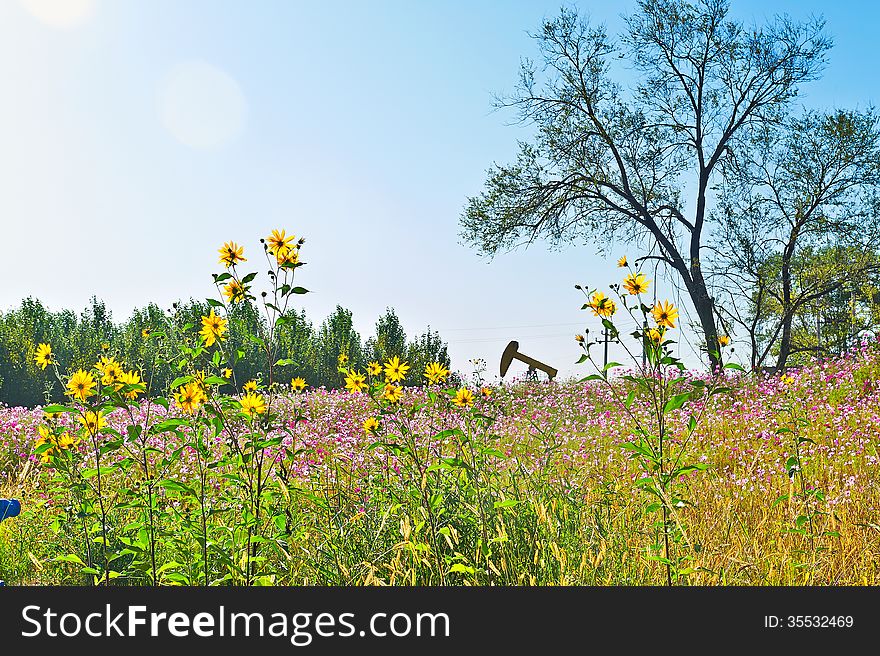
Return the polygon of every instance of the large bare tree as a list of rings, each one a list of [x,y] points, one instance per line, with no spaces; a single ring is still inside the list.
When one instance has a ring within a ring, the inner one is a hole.
[[[626,29],[617,41],[610,40],[603,27],[592,25],[567,8],[535,34],[542,62],[522,61],[520,83],[512,96],[498,99],[498,106],[515,108],[521,121],[534,125],[535,138],[521,144],[515,163],[490,167],[483,192],[468,199],[461,218],[462,240],[489,255],[543,238],[553,244],[588,242],[603,246],[636,241],[670,268],[686,289],[700,322],[709,364],[719,365],[715,302],[708,290],[702,259],[711,219],[711,188],[729,176],[729,162],[752,143],[746,136],[757,126],[781,121],[801,83],[818,77],[831,44],[819,19],[800,24],[784,16],[763,27],[749,27],[728,18],[729,4],[722,0],[705,0],[695,3],[672,0],[643,0],[626,20]],[[630,65],[637,79],[627,87],[613,80],[611,63],[620,60]],[[687,199],[681,189],[690,182],[695,190]]]

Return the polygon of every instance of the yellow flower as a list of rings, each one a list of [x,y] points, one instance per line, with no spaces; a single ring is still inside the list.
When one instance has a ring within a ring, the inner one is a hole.
[[[432,362],[426,366],[424,375],[431,384],[436,384],[444,381],[450,373],[446,367],[438,362]]]
[[[291,380],[291,385],[294,391],[301,392],[305,389],[307,385],[305,380],[301,377],[296,377]]]
[[[480,391],[481,396],[484,400],[488,400],[491,396],[492,394],[492,390],[488,387],[482,387]]]
[[[212,308],[209,315],[201,317],[202,327],[199,334],[204,338],[206,346],[212,346],[217,340],[222,338],[227,329],[227,321],[221,317],[217,316]]]
[[[200,405],[208,399],[204,390],[199,386],[197,382],[192,382],[181,387],[177,397],[179,403],[184,411],[193,415]]]
[[[402,397],[403,393],[403,389],[401,386],[395,385],[391,383],[387,383],[384,388],[383,397],[387,400],[391,402],[395,402],[399,401]]]
[[[247,382],[243,386],[243,390],[247,392],[257,391],[257,380],[252,380]]]
[[[294,247],[292,248],[279,249],[275,254],[278,266],[282,266],[295,265],[299,263],[298,254],[298,248]]]
[[[380,375],[382,371],[382,367],[379,363],[374,361],[375,362],[370,362],[367,366],[367,371],[369,375],[374,376]]]
[[[101,349],[105,351],[109,350],[110,346],[110,344],[106,342],[103,342],[101,345]]]
[[[94,367],[103,374],[105,373],[108,367],[115,369],[121,369],[121,364],[115,360],[112,356],[110,357],[102,355],[99,360],[95,363]]]
[[[221,255],[219,262],[223,264],[228,268],[234,265],[238,262],[247,261],[243,256],[243,249],[244,248],[231,241],[225,243],[218,251]]]
[[[123,372],[119,377],[119,381],[122,385],[133,386],[124,394],[127,399],[135,399],[139,393],[145,392],[145,386],[138,373],[132,370],[128,372]]]
[[[207,374],[205,370],[198,370],[193,373],[193,383],[198,386],[199,389],[205,392],[206,388],[205,381],[207,377]]]
[[[357,393],[368,387],[365,375],[356,371],[350,371],[345,379],[345,387],[353,393]]]
[[[472,404],[474,400],[474,395],[469,389],[465,388],[460,388],[453,399],[453,403],[460,407],[465,407]]]
[[[224,368],[223,370],[222,368],[221,374],[225,379],[229,379],[232,377],[233,373],[232,369],[228,368]]]
[[[114,389],[118,389],[117,383],[120,382],[120,379],[124,372],[120,364],[111,359],[102,369],[103,377],[102,375],[101,383],[106,386],[114,386]]]
[[[38,428],[39,437],[35,440],[34,445],[35,450],[45,444],[51,444],[54,446],[56,443],[54,436],[46,426],[40,425]],[[47,464],[51,462],[54,448],[48,448],[40,453],[40,460],[42,464]]]
[[[340,353],[338,356],[338,364],[341,368],[348,364],[349,360],[349,359],[348,355],[344,353]]]
[[[657,302],[652,310],[652,314],[659,327],[675,328],[675,321],[678,316],[678,310],[672,304],[667,301],[662,302]]]
[[[240,400],[241,408],[242,412],[252,418],[258,414],[262,414],[266,412],[266,407],[264,398],[261,395],[252,393],[246,393]]]
[[[284,230],[280,230],[275,229],[266,239],[267,247],[270,254],[277,255],[279,251],[286,251],[291,249],[290,243],[294,241],[295,237],[294,235],[287,237]]]
[[[612,299],[608,298],[601,292],[597,291],[592,296],[589,304],[588,305],[592,310],[594,315],[606,318],[610,318],[616,311],[616,304]]]
[[[793,377],[786,375],[781,375],[780,380],[783,384],[787,386],[792,384],[796,381]]]
[[[50,344],[44,343],[40,343],[37,348],[34,357],[36,364],[44,370],[52,361],[53,357]]]
[[[726,347],[730,342],[730,337],[726,335],[723,335],[718,337],[718,341],[720,346],[722,347]]]
[[[45,412],[44,410],[44,414],[45,418],[50,419],[56,419],[60,417],[62,413],[60,412]]]
[[[624,254],[617,262],[617,266],[621,268],[626,267],[628,263],[627,260],[626,256]]]
[[[228,284],[223,287],[223,293],[227,298],[230,303],[234,303],[242,301],[246,298],[246,290],[240,281],[233,279]]]
[[[368,417],[363,423],[363,428],[364,432],[368,435],[375,434],[379,427],[379,421],[374,417]]]
[[[85,413],[85,415],[78,418],[79,422],[85,426],[92,435],[97,434],[99,430],[105,426],[106,422],[102,413],[100,412],[96,413],[90,411]]]
[[[142,338],[145,339],[149,338],[151,334],[151,330],[148,328],[143,328],[141,332]]]
[[[623,286],[629,294],[634,295],[645,293],[647,290],[650,282],[643,273],[631,273],[624,278]]]
[[[388,360],[384,365],[385,377],[387,382],[398,382],[404,379],[405,376],[410,367],[407,363],[401,363],[398,356],[394,356],[393,358]]]
[[[94,394],[94,388],[96,384],[91,373],[85,371],[80,369],[70,377],[66,385],[67,389],[67,394],[83,402],[89,397]]]
[[[647,338],[652,342],[657,345],[661,344],[663,337],[663,331],[655,328],[650,328],[647,332]]]
[[[584,335],[580,334],[575,334],[575,339],[579,344],[583,344],[585,340],[585,339]]]
[[[69,433],[70,432],[65,431],[62,435],[57,438],[57,445],[63,450],[65,450],[72,446],[75,446],[78,440]]]

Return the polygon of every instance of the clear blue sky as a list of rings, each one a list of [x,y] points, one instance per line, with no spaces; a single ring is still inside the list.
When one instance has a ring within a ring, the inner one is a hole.
[[[0,158],[2,242],[0,308],[9,308],[31,294],[54,308],[82,309],[93,294],[106,301],[117,319],[125,319],[135,306],[212,294],[210,273],[218,270],[216,249],[226,240],[235,240],[256,256],[260,238],[277,226],[307,238],[299,282],[313,291],[301,301],[316,325],[339,303],[351,310],[364,339],[387,305],[395,308],[410,336],[435,327],[449,343],[454,368],[468,371],[468,358],[483,357],[494,374],[504,344],[518,338],[524,351],[557,367],[562,375],[589,373],[572,365],[578,354],[573,335],[592,323],[573,284],[601,284],[618,274],[588,246],[553,253],[540,244],[486,261],[458,242],[458,219],[466,197],[480,192],[487,166],[510,159],[527,130],[510,125],[512,114],[491,111],[491,93],[513,90],[520,57],[537,54],[528,33],[559,10],[558,1],[336,2],[173,0],[7,0],[0,4]],[[864,107],[878,100],[876,33],[880,11],[873,2],[733,1],[734,15],[759,22],[777,13],[824,15],[836,43],[824,78],[806,87],[802,102],[813,107]],[[575,2],[614,34],[635,2]]]

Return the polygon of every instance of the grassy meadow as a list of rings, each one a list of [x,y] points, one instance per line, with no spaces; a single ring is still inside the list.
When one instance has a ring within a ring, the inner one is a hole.
[[[463,381],[437,361],[425,366],[423,387],[402,385],[412,365],[396,356],[358,368],[341,352],[337,369],[345,389],[310,388],[301,377],[277,382],[273,368],[292,364],[296,354],[279,353],[274,331],[286,321],[289,303],[308,290],[295,284],[302,243],[276,230],[262,242],[269,267],[268,292],[259,294],[267,317],[264,334],[253,338],[266,353],[267,377],[237,381],[233,369],[241,353],[229,348],[229,306],[246,299],[256,300],[255,273],[239,273],[244,248],[228,241],[219,251],[224,270],[213,277],[219,294],[199,326],[170,317],[142,334],[180,374],[165,390],[151,389],[151,362],[119,362],[110,344],[92,367],[60,372],[50,344],[36,344],[32,358],[66,390],[64,404],[0,408],[0,498],[20,498],[23,512],[0,523],[0,578],[13,585],[875,585],[880,583],[880,487],[878,477],[880,343],[865,344],[842,357],[772,377],[753,375],[730,363],[712,373],[689,372],[672,354],[678,310],[666,301],[647,306],[640,300],[652,282],[621,260],[628,273],[612,298],[585,288],[586,304],[615,341],[646,359],[596,366],[580,381],[486,383],[479,367]],[[619,311],[647,326],[631,350],[613,324]],[[588,368],[595,343],[578,334],[571,348]]]

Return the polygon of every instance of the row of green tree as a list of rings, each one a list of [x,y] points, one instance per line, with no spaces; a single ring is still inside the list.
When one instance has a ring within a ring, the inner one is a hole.
[[[50,311],[38,300],[28,297],[16,308],[0,314],[0,402],[13,406],[29,406],[62,399],[62,389],[51,368],[41,369],[34,361],[35,346],[49,342],[61,372],[91,367],[103,353],[112,355],[129,367],[137,368],[153,390],[164,390],[179,373],[164,354],[168,346],[154,334],[172,317],[179,325],[192,324],[194,333],[200,325],[200,319],[211,310],[206,303],[192,300],[176,305],[169,314],[153,303],[135,310],[127,321],[115,323],[104,302],[94,298],[86,309],[78,314],[72,310]],[[355,328],[351,311],[339,306],[316,328],[303,311],[291,313],[276,330],[279,356],[294,363],[273,367],[274,381],[289,384],[293,377],[302,377],[312,387],[338,388],[343,385],[343,378],[338,371],[340,354],[348,358],[348,365],[363,370],[370,361],[384,362],[395,355],[407,361],[411,367],[404,382],[408,385],[424,385],[423,371],[429,362],[436,361],[449,367],[450,362],[446,343],[430,327],[419,336],[409,340],[395,311],[389,307],[375,324],[375,334],[363,341]],[[239,386],[250,379],[268,382],[266,357],[255,339],[266,320],[252,302],[242,302],[230,307],[228,351],[242,354],[234,368],[234,379]],[[152,337],[145,337],[145,331],[152,332]]]

